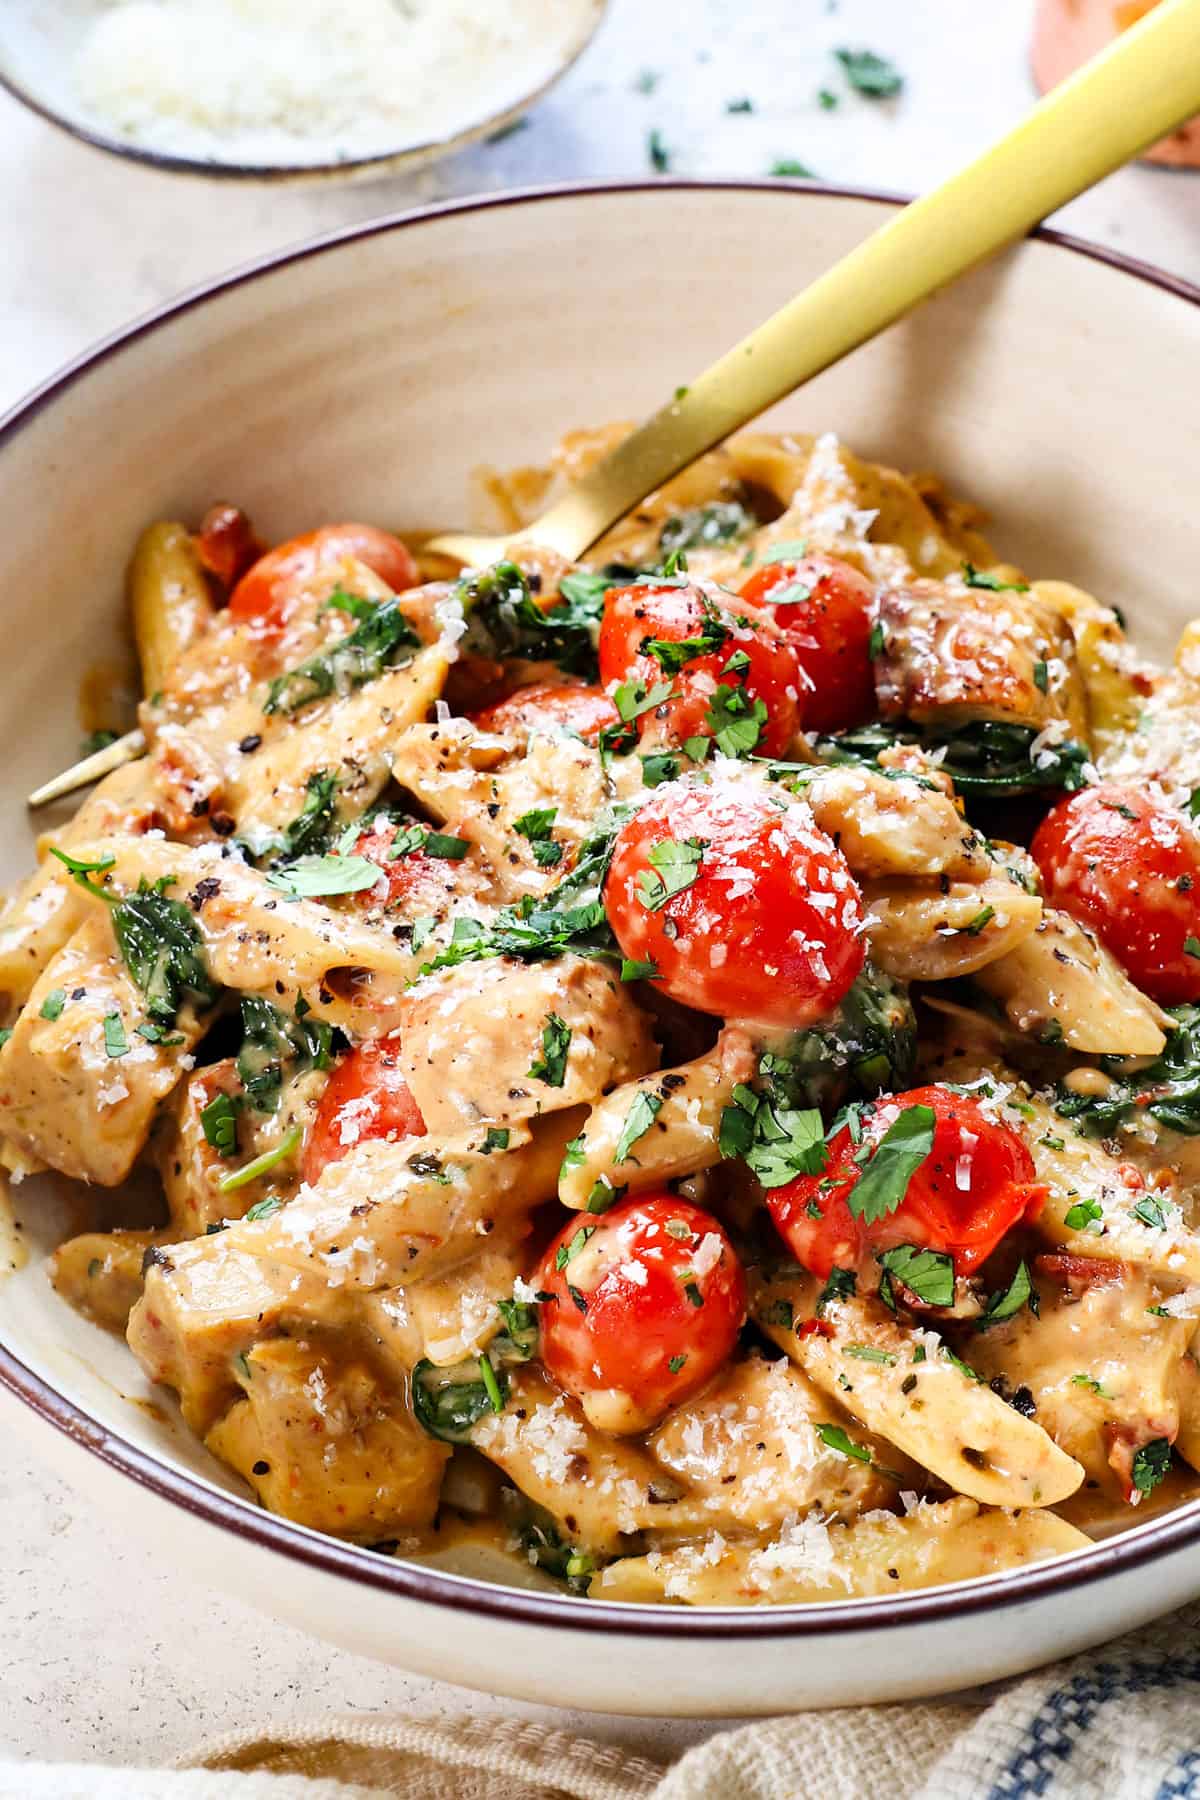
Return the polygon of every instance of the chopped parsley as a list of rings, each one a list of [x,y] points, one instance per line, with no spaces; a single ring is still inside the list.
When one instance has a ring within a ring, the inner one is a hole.
[[[933,1109],[917,1104],[903,1109],[881,1138],[847,1197],[847,1204],[852,1215],[868,1224],[876,1223],[892,1214],[903,1202],[912,1176],[932,1150],[936,1121]]]
[[[687,1359],[686,1354],[681,1353],[672,1356],[668,1360],[668,1369],[673,1374],[678,1373],[684,1366]]]
[[[489,1126],[486,1131],[484,1143],[482,1147],[484,1154],[490,1154],[496,1150],[505,1150],[509,1147],[510,1137],[510,1132],[508,1128]]]
[[[63,1011],[66,1000],[65,990],[61,988],[55,988],[46,995],[39,1010],[41,1018],[48,1021],[55,1021],[59,1019]]]
[[[1036,686],[1043,693],[1048,692],[1049,682],[1047,661],[1039,660],[1033,663],[1033,679]]]
[[[978,936],[995,916],[995,908],[989,904],[984,907],[961,929],[966,935]]]
[[[977,1329],[983,1329],[1012,1317],[1027,1305],[1036,1317],[1039,1310],[1038,1296],[1031,1279],[1027,1264],[1022,1260],[1019,1264],[1008,1287],[992,1294],[987,1301],[982,1315],[976,1322]]]
[[[1147,1495],[1166,1478],[1171,1466],[1171,1444],[1166,1438],[1157,1438],[1149,1441],[1138,1449],[1133,1456],[1131,1470],[1132,1485],[1139,1494]]]
[[[629,1110],[616,1147],[615,1160],[620,1164],[628,1159],[633,1145],[641,1139],[650,1129],[662,1108],[663,1101],[660,1096],[643,1089],[636,1096]]]
[[[741,1156],[764,1187],[771,1189],[785,1185],[801,1174],[818,1174],[827,1164],[824,1124],[816,1108],[791,1109],[774,1096],[759,1094],[742,1083],[734,1088],[731,1104],[723,1109],[719,1130],[719,1146],[724,1157]]]
[[[880,1254],[878,1259],[886,1274],[903,1284],[918,1300],[929,1306],[948,1307],[954,1304],[955,1282],[953,1258],[947,1254],[909,1245],[899,1245]]]
[[[797,159],[779,159],[772,163],[768,171],[771,177],[801,179],[815,179],[814,171],[805,164]]]
[[[543,1081],[546,1085],[560,1088],[564,1085],[567,1059],[573,1031],[559,1015],[551,1013],[544,1018],[541,1055],[535,1059],[528,1072],[530,1078]]]
[[[873,100],[894,98],[903,90],[903,78],[891,61],[869,50],[840,48],[833,52],[843,70],[848,84],[861,96]]]
[[[748,756],[756,747],[768,718],[767,707],[759,697],[751,700],[743,688],[720,683],[705,714],[705,724],[711,729],[718,749],[726,756],[736,758]]]
[[[561,1272],[571,1260],[581,1252],[597,1228],[585,1225],[578,1228],[568,1242],[559,1246],[555,1258],[555,1270]]]
[[[120,1012],[113,1011],[103,1018],[103,1033],[106,1055],[112,1059],[121,1058],[129,1052],[129,1044]]]
[[[969,588],[998,592],[1004,591],[1028,592],[1029,583],[1021,581],[1011,582],[993,574],[979,571],[969,560],[963,563],[963,578],[965,585]]]
[[[816,1301],[815,1311],[818,1316],[823,1314],[828,1304],[852,1297],[856,1294],[857,1279],[855,1270],[835,1265],[831,1267],[829,1276]]]
[[[664,554],[705,548],[729,543],[745,536],[755,528],[756,520],[738,501],[711,503],[682,511],[667,520],[660,533],[660,547]],[[687,393],[685,389],[675,395],[677,400]],[[749,110],[748,102],[742,110]]]
[[[283,1201],[278,1195],[270,1195],[254,1203],[243,1216],[243,1222],[252,1223],[261,1222],[271,1217],[283,1207]]]
[[[647,139],[647,155],[651,168],[657,173],[669,172],[671,165],[671,153],[664,141],[661,131],[654,127],[649,133]]]
[[[1064,1216],[1064,1226],[1071,1231],[1085,1231],[1093,1224],[1103,1224],[1103,1210],[1098,1200],[1087,1198],[1073,1203]]]
[[[814,1428],[818,1436],[827,1448],[846,1458],[869,1464],[873,1460],[870,1449],[853,1441],[842,1426],[826,1423],[817,1423]]]
[[[681,842],[667,838],[654,845],[647,854],[650,867],[639,872],[636,887],[637,900],[648,911],[658,911],[672,899],[692,886],[699,876],[705,841],[694,836]]]
[[[1151,1228],[1162,1230],[1166,1228],[1167,1220],[1161,1203],[1150,1195],[1144,1195],[1131,1209],[1132,1216]]]
[[[302,856],[267,874],[267,883],[290,899],[329,897],[360,892],[375,886],[382,873],[378,864],[362,856],[331,854]]]
[[[237,1120],[238,1109],[230,1094],[218,1091],[200,1112],[199,1117],[205,1140],[220,1156],[229,1157],[236,1153],[238,1145]]]
[[[643,960],[623,959],[620,972],[622,982],[631,982],[641,980],[652,980],[658,978],[660,972],[653,960]]]
[[[218,1183],[221,1192],[226,1193],[250,1184],[263,1175],[292,1158],[302,1142],[303,1130],[301,1124],[295,1124],[286,1132],[277,1145],[263,1153],[239,1169],[222,1175]]]

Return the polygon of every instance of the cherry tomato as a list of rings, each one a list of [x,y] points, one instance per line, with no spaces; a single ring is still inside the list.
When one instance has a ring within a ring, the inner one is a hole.
[[[989,1118],[975,1099],[935,1085],[880,1099],[861,1114],[861,1142],[857,1145],[847,1125],[828,1144],[828,1163],[821,1173],[803,1176],[767,1194],[767,1205],[774,1223],[793,1254],[812,1273],[825,1280],[833,1267],[857,1269],[868,1250],[884,1250],[903,1244],[952,1255],[956,1273],[966,1276],[983,1262],[1007,1232],[1022,1219],[1035,1219],[1045,1202],[1046,1189],[1034,1181],[1034,1162],[1024,1143],[1012,1129]],[[932,1148],[908,1179],[898,1206],[873,1222],[855,1215],[847,1200],[870,1161],[857,1162],[864,1144],[872,1150],[908,1108],[929,1107],[934,1115]]]
[[[648,693],[664,683],[670,696],[637,718],[638,735],[679,746],[691,737],[714,738],[732,754],[783,755],[800,728],[800,674],[796,655],[766,614],[730,610],[697,587],[656,586],[651,582],[608,592],[599,637],[600,675],[606,687],[635,681]],[[723,726],[733,729],[733,738],[720,739]],[[647,646],[657,643],[665,647],[657,656]],[[672,647],[694,645],[693,652]]]
[[[1131,785],[1105,781],[1064,798],[1047,814],[1034,836],[1030,849],[1041,871],[1048,900],[1091,928],[1144,992],[1164,1006],[1200,999],[1200,843],[1183,812]]]
[[[709,783],[676,781],[660,785],[617,836],[604,896],[609,921],[626,958],[656,966],[655,985],[682,1004],[719,1017],[783,1026],[803,1027],[836,1005],[862,969],[864,960],[862,896],[839,849],[814,823],[809,810],[749,777],[720,773]]]
[[[731,1354],[746,1313],[745,1282],[740,1262],[720,1222],[706,1211],[661,1189],[622,1202],[598,1219],[581,1213],[570,1220],[547,1250],[535,1283],[550,1298],[540,1305],[541,1357],[552,1378],[581,1401],[595,1424],[613,1431],[644,1431],[673,1406],[699,1389]]]
[[[394,1036],[364,1041],[349,1051],[336,1064],[319,1099],[316,1114],[306,1138],[302,1156],[302,1175],[305,1182],[314,1182],[329,1164],[339,1161],[358,1143],[379,1139],[397,1140],[425,1135],[426,1128],[418,1106],[397,1065],[398,1038]]]
[[[473,723],[481,730],[499,733],[569,731],[590,743],[596,743],[603,728],[619,723],[619,716],[613,703],[601,688],[580,683],[543,682],[521,688],[503,700],[473,715]]]
[[[310,583],[322,563],[351,555],[367,565],[397,592],[415,585],[420,579],[416,564],[407,547],[393,535],[370,525],[346,523],[326,526],[283,543],[257,559],[238,582],[229,600],[229,613],[238,621],[276,630],[283,625],[294,602]]]
[[[379,817],[355,842],[353,853],[377,864],[387,875],[387,888],[381,904],[388,907],[397,907],[412,915],[439,909],[442,898],[448,901],[458,893],[460,882],[460,864],[453,859],[433,856],[420,847],[396,856],[391,854],[397,836],[408,828],[403,823],[389,817]],[[366,910],[375,911],[381,903],[379,888],[370,888],[356,896]],[[448,825],[443,835],[456,835]]]
[[[194,541],[198,558],[205,569],[217,579],[224,588],[232,589],[238,580],[263,554],[263,549],[256,539],[248,516],[239,508],[226,504],[219,504],[210,508],[204,516],[199,533]]]
[[[801,704],[805,728],[825,732],[852,727],[876,717],[877,709],[873,668],[870,649],[875,591],[869,580],[849,563],[830,555],[812,554],[796,560],[769,563],[754,572],[740,591],[743,601],[769,615],[796,654],[803,681]]]

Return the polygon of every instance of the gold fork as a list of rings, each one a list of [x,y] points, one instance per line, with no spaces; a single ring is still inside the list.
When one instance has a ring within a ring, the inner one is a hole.
[[[616,522],[693,460],[801,385],[889,326],[927,298],[1200,111],[1200,0],[1160,0],[1159,6],[1040,102],[1018,126],[938,188],[908,206],[684,388],[569,490],[565,497],[521,533],[576,561]],[[143,734],[134,731],[35,791],[28,804],[39,806],[87,784],[143,752]],[[504,556],[509,539],[450,533],[432,538],[426,546],[473,568]]]

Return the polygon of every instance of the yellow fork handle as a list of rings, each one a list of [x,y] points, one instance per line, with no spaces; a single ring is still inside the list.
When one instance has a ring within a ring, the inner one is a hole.
[[[644,497],[715,444],[907,313],[913,307],[1200,111],[1200,0],[1162,0],[1154,10],[1040,102],[1023,122],[942,186],[912,203],[698,377],[679,399],[657,412],[531,527],[529,535],[574,560]]]

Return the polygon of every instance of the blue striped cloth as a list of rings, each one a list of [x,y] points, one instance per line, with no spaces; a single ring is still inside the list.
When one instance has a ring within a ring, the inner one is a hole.
[[[653,1791],[653,1800],[879,1800],[1200,1800],[1200,1606],[1193,1606],[1102,1649],[1056,1664],[985,1696],[832,1712],[764,1722],[713,1738],[684,1757]]]

